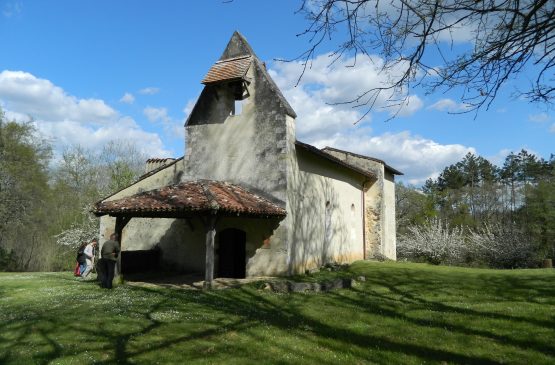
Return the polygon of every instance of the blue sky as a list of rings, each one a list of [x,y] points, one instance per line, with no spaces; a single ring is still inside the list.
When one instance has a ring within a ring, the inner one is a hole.
[[[134,141],[152,157],[181,156],[184,150],[183,122],[202,88],[200,81],[212,64],[218,59],[234,30],[239,30],[247,39],[261,60],[266,61],[274,78],[297,113],[297,135],[300,140],[322,147],[329,145],[380,158],[406,174],[404,181],[419,184],[428,177],[437,175],[446,165],[456,162],[470,150],[499,163],[508,152],[525,148],[545,158],[555,151],[555,115],[544,106],[531,104],[512,96],[515,87],[527,83],[526,76],[512,82],[491,107],[476,114],[452,115],[447,112],[464,109],[456,92],[427,95],[421,90],[409,90],[409,103],[396,119],[385,122],[389,112],[374,112],[354,127],[353,122],[359,119],[363,110],[328,104],[347,98],[368,87],[377,85],[385,79],[370,62],[359,62],[356,69],[345,67],[351,62],[346,56],[329,68],[328,48],[323,47],[299,86],[295,86],[301,67],[298,63],[280,63],[274,59],[292,59],[307,48],[308,38],[295,36],[307,27],[306,19],[295,13],[300,1],[236,0],[229,4],[219,0],[191,1],[80,1],[0,0],[0,105],[10,119],[25,120],[32,116],[39,130],[51,139],[58,152],[67,144],[79,144],[88,148],[98,148],[112,139],[128,139]]]

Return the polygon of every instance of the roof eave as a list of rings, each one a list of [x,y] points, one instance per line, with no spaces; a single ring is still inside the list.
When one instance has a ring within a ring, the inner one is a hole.
[[[322,147],[322,151],[329,150],[345,153],[358,157],[374,161],[383,165],[385,169],[389,170],[392,174],[397,175],[403,175],[405,174],[401,172],[394,168],[390,166],[384,161],[383,160],[372,157],[359,154],[349,151],[339,149],[332,147],[327,146],[323,148]]]
[[[377,178],[375,174],[371,172],[363,170],[357,167],[347,163],[329,154],[322,151],[316,147],[299,141],[295,141],[295,145],[298,146],[327,160],[342,166],[363,176],[367,178],[372,178],[370,179],[376,180]]]

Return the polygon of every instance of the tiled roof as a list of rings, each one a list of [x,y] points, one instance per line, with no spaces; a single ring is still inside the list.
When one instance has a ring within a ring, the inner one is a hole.
[[[244,215],[258,217],[283,217],[287,214],[284,209],[276,204],[249,191],[237,185],[221,181],[197,180],[168,186],[140,193],[113,201],[101,201],[95,204],[92,211],[96,216],[108,215],[122,215],[140,217],[177,217],[190,216],[194,213],[207,213],[211,211],[217,211],[221,214],[234,215]]]
[[[200,83],[206,84],[239,79],[243,78],[248,70],[252,60],[252,56],[243,56],[235,58],[218,61],[212,66],[204,78]]]
[[[146,160],[146,163],[163,162],[169,161],[173,161],[176,159],[172,158],[150,158]]]

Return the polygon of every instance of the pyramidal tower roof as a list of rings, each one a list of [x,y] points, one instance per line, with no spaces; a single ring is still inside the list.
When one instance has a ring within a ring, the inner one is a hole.
[[[256,56],[250,45],[248,43],[244,36],[237,31],[235,31],[232,36],[227,45],[219,60],[221,61],[234,58],[238,58],[244,56]]]

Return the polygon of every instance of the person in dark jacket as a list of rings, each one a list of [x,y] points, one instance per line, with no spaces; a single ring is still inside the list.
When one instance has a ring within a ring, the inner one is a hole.
[[[103,273],[101,283],[101,287],[111,289],[114,276],[115,267],[118,257],[120,253],[120,247],[117,234],[114,233],[110,235],[110,240],[107,240],[103,245],[101,251],[101,258],[99,262]]]
[[[87,242],[82,242],[78,249],[76,259],[79,268],[77,273],[77,269],[76,271],[76,276],[81,276],[84,271],[85,271],[86,265],[86,257],[84,253],[85,248],[87,244]]]

